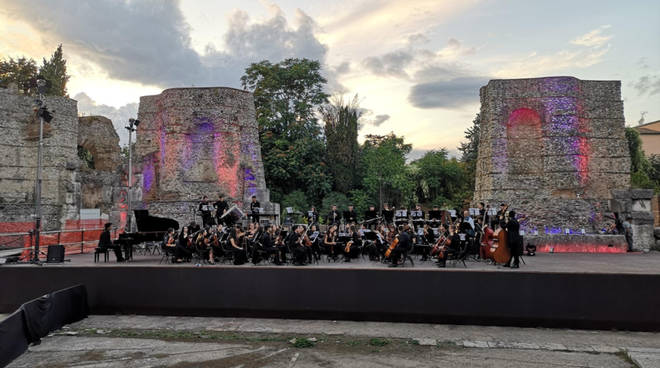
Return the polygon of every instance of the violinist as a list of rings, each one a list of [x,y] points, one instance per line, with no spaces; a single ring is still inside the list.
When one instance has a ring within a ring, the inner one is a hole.
[[[292,252],[293,262],[294,265],[303,265],[306,258],[306,254],[307,250],[305,249],[303,231],[304,233],[304,228],[300,225],[296,225],[293,230],[292,234],[287,238],[287,245]]]
[[[402,254],[406,253],[411,249],[412,245],[411,237],[410,232],[410,224],[405,224],[399,227],[398,244],[396,248],[392,251],[391,256],[391,267],[397,267]]]
[[[268,256],[274,255],[274,263],[277,265],[281,265],[282,263],[280,259],[280,253],[278,249],[275,244],[277,227],[276,225],[270,225],[267,230],[262,236],[261,240],[263,248]]]
[[[285,242],[285,231],[275,226],[275,240],[274,245],[278,251],[278,257],[281,263],[286,263],[287,256],[286,255],[288,249]]]
[[[431,251],[431,255],[437,258],[436,264],[440,267],[445,267],[449,245],[451,242],[450,234],[445,230],[447,229],[442,224],[439,229],[439,236],[437,241]]]
[[[311,244],[311,256],[313,256],[316,261],[319,261],[321,252],[319,244],[319,232],[316,225],[312,224],[308,229],[307,234],[307,238]],[[310,257],[309,262],[311,263],[312,259]]]
[[[499,225],[499,227],[504,228],[506,224],[506,212],[508,208],[509,207],[505,204],[503,202],[500,206],[500,210],[496,213],[497,222]]]
[[[429,252],[430,250],[430,246],[435,243],[435,235],[433,230],[428,224],[424,224],[422,234],[424,247],[422,247],[422,256],[421,260],[424,261],[428,259]]]
[[[184,226],[181,231],[176,242],[175,255],[175,263],[181,263],[184,259],[189,260],[192,254],[191,243],[192,243],[192,239],[187,226]]]
[[[350,238],[344,248],[344,262],[350,262],[352,258],[356,258],[360,250],[362,241],[358,232],[356,229],[355,225],[351,225],[349,229],[349,236]]]
[[[329,229],[326,233],[324,238],[323,245],[326,249],[328,257],[336,261],[337,258],[335,250],[337,246],[337,225],[331,225]]]
[[[233,254],[233,261],[234,265],[243,265],[246,261],[246,255],[244,245],[244,240],[245,234],[242,230],[241,225],[236,225],[232,231],[230,235],[229,242],[231,246]]]

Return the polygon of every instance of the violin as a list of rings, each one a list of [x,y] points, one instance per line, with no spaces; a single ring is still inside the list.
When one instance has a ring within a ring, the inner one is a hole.
[[[166,246],[171,247],[173,247],[175,242],[175,240],[173,236],[171,235],[169,235],[168,240]]]
[[[433,256],[437,254],[439,258],[442,254],[442,252],[447,244],[447,243],[451,241],[446,237],[442,234],[436,243],[431,250],[430,254]]]

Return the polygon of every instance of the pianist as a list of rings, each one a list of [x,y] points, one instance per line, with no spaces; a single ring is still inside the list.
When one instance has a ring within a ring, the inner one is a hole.
[[[99,248],[106,249],[112,249],[115,254],[117,262],[122,262],[124,261],[121,250],[121,246],[112,242],[111,238],[110,229],[113,223],[106,223],[104,226],[104,231],[101,233],[98,245]]]

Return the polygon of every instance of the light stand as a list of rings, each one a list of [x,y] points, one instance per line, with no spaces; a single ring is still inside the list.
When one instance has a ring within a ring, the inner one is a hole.
[[[46,87],[46,81],[42,79],[38,79],[37,82],[39,97],[36,102],[38,108],[39,122],[39,132],[38,155],[37,178],[35,188],[35,226],[34,230],[35,240],[34,256],[31,262],[36,264],[40,264],[39,257],[40,237],[41,219],[42,215],[41,206],[42,169],[43,147],[43,131],[44,119],[47,119],[49,123],[52,118],[45,105],[43,102],[43,97]]]
[[[131,118],[129,120],[129,125],[125,127],[129,132],[128,151],[129,151],[128,166],[128,213],[127,224],[128,232],[132,232],[132,133],[137,131],[137,127],[141,121]]]

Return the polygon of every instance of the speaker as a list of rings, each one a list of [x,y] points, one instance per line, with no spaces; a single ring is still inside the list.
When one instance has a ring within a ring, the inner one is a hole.
[[[64,246],[62,245],[50,245],[48,246],[47,255],[47,263],[63,263],[64,261]]]

